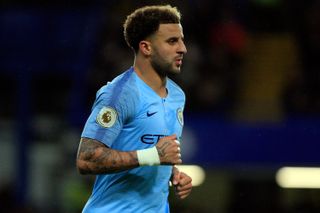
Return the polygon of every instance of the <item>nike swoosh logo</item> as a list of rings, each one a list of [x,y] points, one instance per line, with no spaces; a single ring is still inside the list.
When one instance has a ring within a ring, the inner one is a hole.
[[[147,117],[149,117],[157,113],[157,111],[153,112],[150,113],[148,110],[147,115]]]

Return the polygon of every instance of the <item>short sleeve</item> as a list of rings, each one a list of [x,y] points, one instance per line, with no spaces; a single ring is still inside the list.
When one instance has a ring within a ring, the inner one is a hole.
[[[109,147],[111,147],[123,128],[123,126],[134,114],[136,101],[134,100],[135,98],[127,89],[123,89],[117,92],[112,86],[105,86],[97,97],[94,104],[90,115],[84,127],[81,137],[85,137],[97,140],[103,143]]]

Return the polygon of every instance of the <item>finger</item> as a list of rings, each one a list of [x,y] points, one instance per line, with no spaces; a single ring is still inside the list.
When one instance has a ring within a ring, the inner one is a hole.
[[[188,190],[192,189],[192,185],[190,182],[189,184],[182,186],[180,185],[176,187],[177,191],[180,191],[178,192]]]
[[[176,142],[177,148],[177,152],[180,153],[180,149],[181,151],[180,146],[180,142],[178,140],[174,140],[175,144]],[[181,157],[181,156],[180,155],[180,157]]]
[[[180,198],[181,200],[186,198],[190,193],[186,194],[182,196],[180,196]]]
[[[189,184],[193,185],[191,184],[192,182],[191,178],[182,178],[181,180],[180,178],[179,184],[180,186],[184,186]]]
[[[181,197],[182,196],[187,195],[191,193],[191,190],[184,190],[186,191],[177,192],[177,195]]]
[[[180,180],[180,172],[176,172],[173,177],[173,183],[172,181],[173,185],[178,185]]]
[[[173,135],[166,136],[166,138],[173,140],[175,140],[177,138],[176,134],[171,134]]]
[[[178,165],[182,164],[182,160],[180,159],[179,159],[173,164]]]
[[[187,197],[191,192],[191,190],[188,191],[180,192],[176,195],[181,199],[183,199]]]
[[[190,177],[184,173],[183,172],[179,172],[181,173],[180,176],[179,185],[182,186],[192,183],[192,181],[191,177]]]

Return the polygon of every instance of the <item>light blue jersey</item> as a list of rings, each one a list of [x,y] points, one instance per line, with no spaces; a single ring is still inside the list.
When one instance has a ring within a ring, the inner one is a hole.
[[[183,123],[183,112],[185,101],[185,96],[182,90],[171,80],[167,78],[167,87],[168,94],[166,98],[162,98],[151,89],[145,82],[140,79],[132,67],[104,86],[98,91],[92,112],[85,125],[83,132],[81,136],[98,140],[113,149],[123,151],[130,151],[149,148],[155,146],[161,137],[176,134],[178,138],[181,138]],[[143,166],[136,168],[113,174],[101,175],[97,175],[92,194],[85,206],[83,212],[88,213],[105,213],[110,212],[161,213],[169,212],[168,198],[169,188],[169,181],[172,170],[172,166]]]

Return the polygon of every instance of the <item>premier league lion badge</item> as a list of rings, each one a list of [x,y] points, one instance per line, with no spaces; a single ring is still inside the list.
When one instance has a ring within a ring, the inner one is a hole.
[[[103,107],[98,114],[96,119],[97,123],[101,125],[102,127],[107,128],[112,127],[114,124],[117,118],[117,113],[113,108],[109,107]]]

